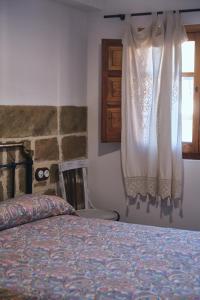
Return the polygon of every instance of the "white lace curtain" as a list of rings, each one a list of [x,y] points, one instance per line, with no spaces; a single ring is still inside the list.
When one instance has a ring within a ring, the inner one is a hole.
[[[180,199],[182,194],[182,156],[181,133],[181,44],[186,38],[184,27],[182,26],[179,13],[168,12],[162,17],[155,17],[151,25],[143,29],[139,29],[128,23],[123,42],[122,103],[122,165],[126,190],[128,198],[136,198],[140,195],[160,199]]]

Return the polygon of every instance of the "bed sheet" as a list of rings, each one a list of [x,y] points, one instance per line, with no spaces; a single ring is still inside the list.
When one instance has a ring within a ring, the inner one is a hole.
[[[118,222],[90,219],[67,215],[62,215],[41,220],[0,231],[0,299],[13,299],[17,300],[36,299],[104,300],[153,299],[200,299],[200,232],[196,232],[165,228],[128,224]]]

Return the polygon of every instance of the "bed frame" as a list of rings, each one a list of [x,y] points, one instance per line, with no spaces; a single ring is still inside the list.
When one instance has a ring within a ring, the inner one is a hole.
[[[16,149],[20,148],[21,150],[22,156],[25,158],[22,160],[17,162],[15,161],[3,164],[0,164],[0,170],[3,169],[7,169],[11,170],[11,187],[12,185],[11,193],[11,197],[15,197],[15,175],[16,167],[22,165],[24,165],[26,169],[26,176],[25,191],[28,195],[32,193],[32,169],[33,161],[31,155],[31,151],[27,149],[26,148],[24,144],[25,143],[6,143],[4,144],[0,144],[0,151],[16,150]]]

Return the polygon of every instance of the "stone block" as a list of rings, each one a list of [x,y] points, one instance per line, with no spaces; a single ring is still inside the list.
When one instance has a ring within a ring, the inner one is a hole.
[[[87,141],[86,136],[70,136],[66,137],[63,137],[62,142],[62,148],[63,160],[68,160],[77,158],[82,157],[86,157],[87,155]]]
[[[56,164],[52,164],[50,168],[50,183],[55,183],[59,181],[59,174],[58,165]]]
[[[22,160],[25,158],[26,158],[27,153],[31,158],[33,155],[33,150],[31,148],[31,141],[29,140],[25,140],[24,142],[23,140],[24,149],[23,147],[24,151],[24,153],[21,149],[19,153],[20,153],[19,159]]]
[[[7,163],[15,162],[16,160],[16,151],[18,150],[11,150],[9,147],[6,152],[7,154]]]
[[[50,106],[10,106],[2,105],[0,108],[0,138],[16,138],[32,136],[40,136],[53,135],[57,134],[57,108]],[[9,119],[9,124],[7,123]]]
[[[44,194],[47,195],[56,195],[56,191],[53,189],[49,189],[45,191]]]
[[[31,151],[31,141],[29,140],[24,140],[23,143],[25,151]]]
[[[38,161],[45,161],[58,160],[59,158],[59,150],[57,138],[48,138],[50,139],[46,139],[36,140],[35,145],[35,160]]]
[[[42,182],[38,182],[34,184],[34,186],[35,188],[39,187],[43,187],[47,185],[47,181],[40,181]]]
[[[64,106],[60,108],[60,130],[61,134],[67,134],[72,133],[85,132],[87,129],[87,108],[85,107],[68,106]]]

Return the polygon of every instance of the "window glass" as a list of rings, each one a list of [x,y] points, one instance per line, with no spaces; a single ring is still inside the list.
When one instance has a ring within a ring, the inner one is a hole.
[[[182,141],[185,142],[192,142],[192,138],[193,120],[193,100],[194,82],[194,78],[192,77],[182,77]]]
[[[194,72],[195,56],[195,41],[187,41],[182,44],[182,72]]]

